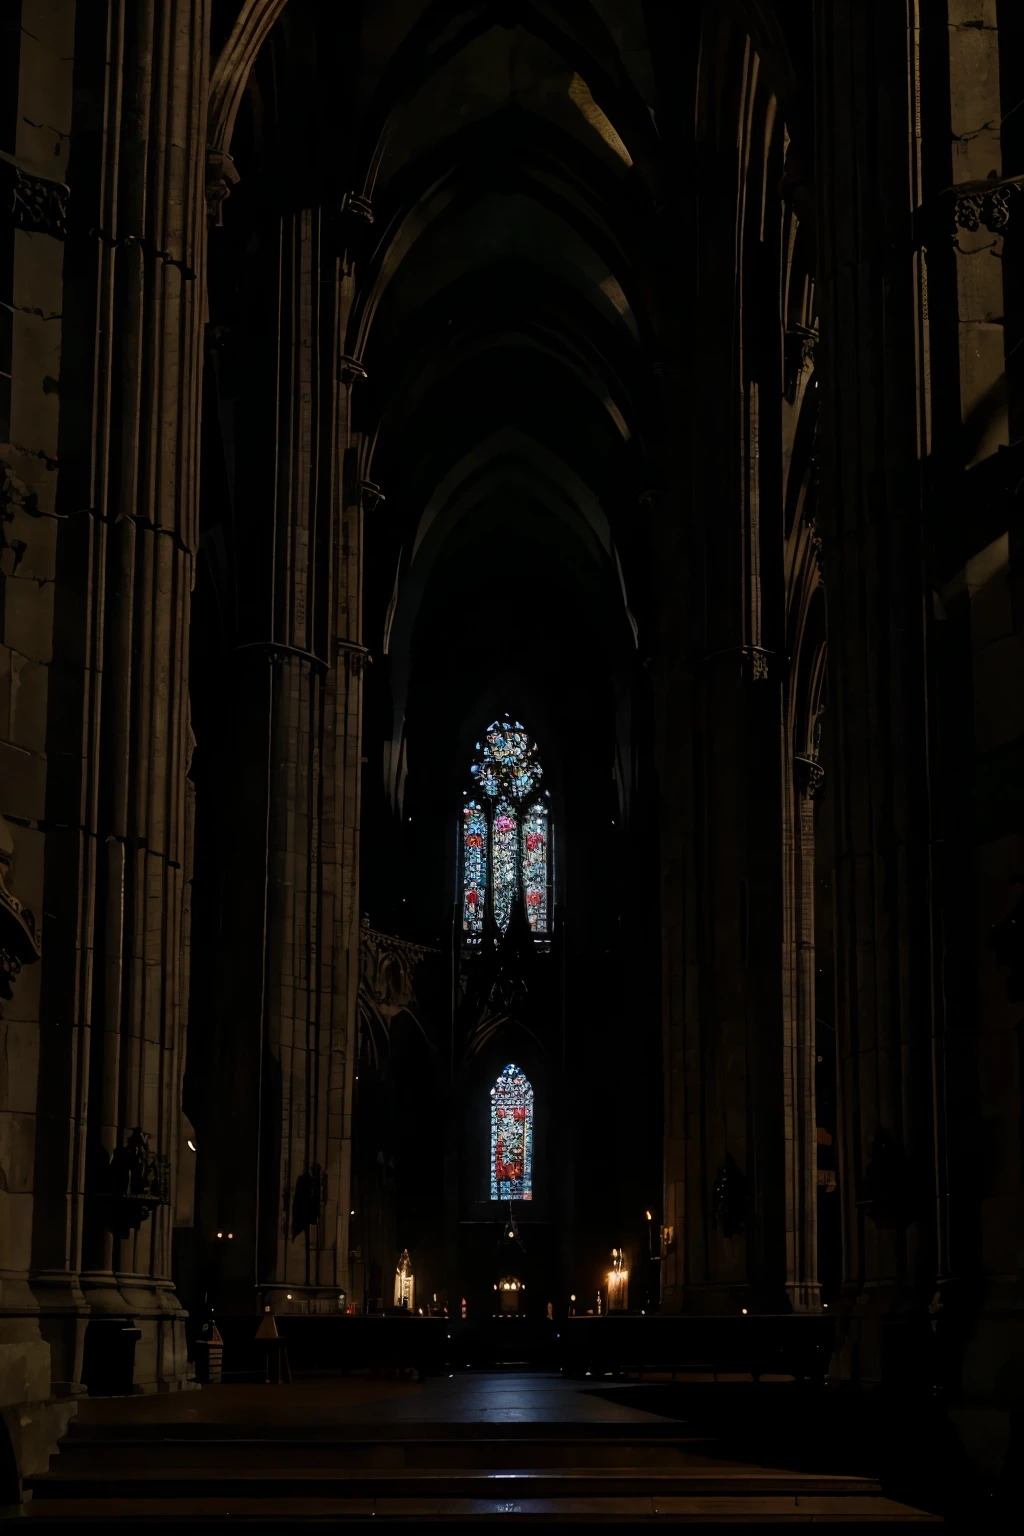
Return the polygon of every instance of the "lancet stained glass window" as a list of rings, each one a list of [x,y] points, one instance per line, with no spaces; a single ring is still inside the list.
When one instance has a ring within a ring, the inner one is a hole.
[[[493,897],[495,922],[503,932],[507,929],[517,888],[519,856],[518,843],[518,820],[514,806],[508,800],[501,800],[495,808],[493,820],[492,855],[494,890]]]
[[[531,927],[535,932],[546,933],[548,926],[547,899],[548,872],[548,808],[543,802],[538,802],[526,812],[523,828],[523,878],[527,915]]]
[[[488,828],[486,815],[476,801],[470,801],[464,808],[463,817],[464,881],[463,888],[464,910],[464,931],[477,936],[482,931],[487,880],[487,856]]]
[[[520,1069],[512,1063],[505,1067],[491,1091],[491,1198],[497,1200],[532,1200],[532,1155],[534,1096],[532,1086]]]
[[[506,718],[492,723],[476,748],[476,758],[470,769],[482,798],[469,800],[463,810],[463,932],[471,942],[482,935],[489,887],[495,924],[504,933],[507,929],[516,899],[523,901],[532,933],[543,936],[550,932],[550,891],[551,877],[549,792],[540,790],[543,773],[535,743],[520,722]]]

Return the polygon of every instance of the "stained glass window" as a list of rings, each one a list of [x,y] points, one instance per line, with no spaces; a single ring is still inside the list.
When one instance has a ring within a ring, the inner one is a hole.
[[[491,1198],[497,1200],[532,1200],[532,1153],[534,1096],[532,1086],[518,1067],[508,1064],[491,1090]]]
[[[471,771],[482,798],[470,800],[463,811],[463,931],[471,943],[482,935],[489,879],[493,882],[492,897],[495,923],[501,932],[506,932],[516,900],[524,901],[532,932],[545,936],[550,930],[550,819],[545,792],[538,791],[543,775],[536,745],[520,722],[506,718],[492,723],[477,746]]]
[[[519,856],[517,815],[514,806],[507,800],[501,800],[495,808],[493,818],[492,849],[494,919],[502,933],[507,929],[518,887]]]
[[[476,936],[482,931],[487,880],[487,853],[488,831],[486,815],[476,801],[471,801],[463,809],[463,921],[464,933]]]
[[[528,920],[534,932],[544,934],[548,929],[548,808],[543,801],[536,803],[526,812],[523,825],[523,882]]]
[[[493,798],[503,794],[519,801],[535,790],[544,773],[537,758],[537,748],[521,724],[507,719],[503,722],[495,721],[488,728],[483,743],[477,742],[478,759],[472,766],[471,771],[484,793]]]

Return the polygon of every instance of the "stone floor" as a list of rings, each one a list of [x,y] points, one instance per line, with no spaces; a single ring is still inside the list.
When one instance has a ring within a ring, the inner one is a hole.
[[[615,1399],[595,1391],[591,1383],[569,1380],[554,1374],[509,1372],[458,1374],[419,1382],[376,1380],[369,1377],[333,1377],[301,1380],[279,1387],[248,1384],[204,1387],[200,1392],[153,1397],[86,1399],[80,1407],[77,1424],[95,1426],[203,1423],[216,1426],[228,1423],[277,1424],[286,1402],[288,1422],[319,1427],[338,1424],[454,1424],[475,1423],[614,1424],[665,1423],[665,1416],[629,1406],[627,1386]]]
[[[884,1495],[875,1478],[850,1465],[809,1466],[806,1454],[780,1463],[777,1435],[763,1457],[751,1453],[751,1433],[728,1434],[693,1410],[694,1399],[672,1388],[574,1380],[538,1373],[464,1373],[415,1383],[348,1377],[300,1381],[285,1386],[223,1385],[171,1397],[86,1400],[47,1476],[35,1480],[27,1515],[36,1525],[110,1525],[188,1520],[190,1526],[426,1520],[453,1523],[508,1518],[538,1522],[735,1524],[739,1523],[898,1524],[933,1521],[929,1513]],[[763,1395],[756,1416],[777,1418],[769,1395]],[[734,1397],[735,1412],[744,1419],[740,1396]]]

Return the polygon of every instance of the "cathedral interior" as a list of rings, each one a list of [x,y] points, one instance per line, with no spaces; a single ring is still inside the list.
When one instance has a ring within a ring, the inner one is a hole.
[[[554,1454],[566,1424],[597,1438],[702,1422],[726,1460],[786,1468],[791,1499],[876,1500],[879,1521],[1001,1518],[1014,1506],[1024,1444],[1024,9],[1019,0],[2,0],[0,36],[0,1510],[56,1522],[215,1512],[203,1477],[228,1476],[228,1449],[171,1487],[158,1459],[130,1461],[145,1426],[261,1422],[268,1444],[291,1419],[313,1440],[344,1419],[334,1514],[440,1518],[413,1474],[422,1422],[547,1423],[538,1461],[489,1461],[484,1441],[447,1462],[452,1520],[494,1467],[525,1467],[554,1520],[584,1491],[609,1520],[684,1506],[682,1462],[605,1481]],[[401,1485],[352,1450],[370,1420],[409,1457]],[[282,1490],[310,1463],[282,1449]]]

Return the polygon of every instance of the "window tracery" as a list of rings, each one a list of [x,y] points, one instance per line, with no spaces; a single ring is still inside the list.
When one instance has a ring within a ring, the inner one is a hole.
[[[476,748],[478,754],[470,770],[481,797],[470,799],[463,808],[462,859],[463,935],[473,943],[483,932],[486,902],[490,895],[495,925],[505,933],[517,898],[523,901],[532,933],[541,937],[550,933],[551,819],[547,800],[550,792],[540,790],[543,773],[536,745],[519,721],[493,721]]]

